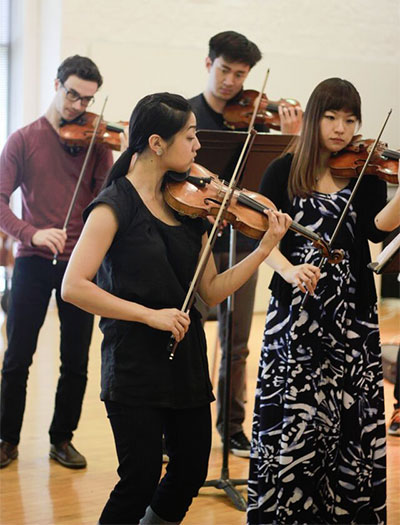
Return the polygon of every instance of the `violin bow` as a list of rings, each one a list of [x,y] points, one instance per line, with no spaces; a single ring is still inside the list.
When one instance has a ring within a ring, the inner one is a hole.
[[[237,186],[237,182],[240,178],[255,138],[258,132],[254,129],[254,124],[261,102],[262,97],[269,74],[268,68],[263,84],[259,99],[254,108],[251,120],[248,128],[247,135],[233,173],[229,183],[208,239],[197,266],[181,309],[182,312],[189,313],[191,308],[208,260],[212,252],[212,249],[216,241],[220,226],[223,220]],[[169,354],[169,359],[173,360],[178,343],[172,334],[167,347]]]
[[[331,249],[333,244],[344,221],[347,214],[349,208],[354,198],[360,184],[364,176],[365,172],[378,144],[382,134],[391,115],[393,109],[390,109],[386,117],[379,133],[371,149],[358,177],[355,185],[350,195],[345,207],[342,212],[331,238],[328,244],[328,249]],[[307,291],[304,296],[300,306],[300,312],[302,311],[309,296],[309,292]],[[318,266],[321,269],[324,265],[326,261],[326,257],[322,257]]]
[[[108,98],[106,95],[101,112],[99,116],[92,136],[85,157],[74,191],[69,207],[62,229],[66,231],[72,212],[74,206],[77,198],[78,192],[86,170],[87,164],[93,148],[97,134],[104,112],[104,111]],[[52,265],[56,265],[59,253],[57,250],[53,257]]]

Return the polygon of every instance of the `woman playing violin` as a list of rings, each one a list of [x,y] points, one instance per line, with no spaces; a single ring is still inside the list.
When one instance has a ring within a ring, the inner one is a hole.
[[[119,481],[112,492],[100,518],[100,523],[173,523],[180,523],[206,477],[211,441],[210,403],[213,399],[208,373],[204,333],[198,312],[193,308],[189,316],[180,310],[207,237],[203,219],[183,218],[175,214],[164,201],[162,190],[165,175],[167,171],[183,172],[189,169],[200,146],[196,136],[196,120],[188,102],[178,95],[162,93],[143,97],[132,113],[129,130],[129,146],[112,168],[106,187],[85,211],[86,223],[63,282],[63,298],[101,317],[101,326],[104,336],[102,347],[102,396],[113,430],[119,461]],[[286,231],[291,221],[286,214],[268,212],[270,227],[256,250],[230,270],[218,275],[211,257],[198,287],[202,298],[211,305],[220,302],[242,285],[257,269]],[[162,436],[164,431],[170,461],[166,474],[159,483],[162,461]],[[170,361],[167,346],[171,332],[179,343],[174,360]],[[92,281],[98,271],[97,285]]]
[[[272,292],[264,335],[256,395],[249,482],[248,524],[272,523],[385,523],[385,430],[382,373],[376,298],[372,272],[366,268],[370,258],[367,240],[378,242],[399,225],[400,189],[390,203],[386,204],[386,183],[374,177],[364,177],[337,237],[337,244],[346,251],[343,261],[336,265],[325,265],[319,270],[320,257],[305,239],[289,232],[266,261],[276,270],[271,283]],[[320,83],[312,93],[305,111],[302,132],[292,152],[276,160],[267,170],[262,181],[261,192],[301,224],[317,230],[329,241],[356,180],[332,177],[329,167],[330,157],[347,146],[361,122],[361,104],[358,92],[350,82],[335,77]],[[313,296],[299,308],[306,288],[313,290]]]

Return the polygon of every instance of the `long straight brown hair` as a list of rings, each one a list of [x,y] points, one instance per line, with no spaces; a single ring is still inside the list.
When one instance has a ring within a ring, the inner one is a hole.
[[[315,173],[321,163],[320,146],[320,122],[325,112],[329,110],[342,110],[352,112],[361,126],[361,101],[359,93],[349,81],[338,78],[330,78],[319,83],[312,93],[306,106],[304,114],[301,135],[288,147],[288,151],[294,154],[288,184],[288,192],[291,200],[296,196],[305,197],[311,194],[315,185]]]

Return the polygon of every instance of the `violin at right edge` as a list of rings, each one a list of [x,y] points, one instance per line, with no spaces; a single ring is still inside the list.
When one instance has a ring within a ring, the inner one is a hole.
[[[374,139],[363,139],[361,135],[356,135],[348,146],[336,154],[331,157],[329,165],[331,172],[334,176],[347,178],[358,177],[367,159],[370,150],[374,143]],[[365,171],[365,175],[374,175],[392,184],[398,184],[398,174],[400,155],[400,151],[388,149],[387,144],[379,142],[373,155]]]

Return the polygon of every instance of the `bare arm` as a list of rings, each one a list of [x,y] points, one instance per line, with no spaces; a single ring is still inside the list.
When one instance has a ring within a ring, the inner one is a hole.
[[[320,277],[320,272],[319,268],[311,264],[306,263],[298,265],[293,265],[281,252],[276,246],[264,262],[270,266],[274,270],[288,283],[299,287],[300,290],[305,293],[307,291],[313,296],[315,288]]]
[[[400,225],[400,163],[399,161],[398,173],[398,177],[399,185],[396,192],[394,196],[379,213],[375,216],[375,223],[376,227],[382,231],[386,231],[388,232],[392,231]]]
[[[212,305],[218,304],[242,286],[258,268],[286,232],[292,220],[288,215],[277,212],[268,211],[269,227],[260,244],[257,249],[240,262],[233,267],[220,274],[217,273],[213,258],[211,256],[208,262],[199,287],[199,291],[202,298],[207,304]],[[205,235],[203,242],[203,248],[207,239]]]
[[[127,300],[122,299],[102,289],[94,283],[93,279],[113,240],[118,228],[118,224],[115,214],[108,205],[100,204],[90,214],[77,244],[73,252],[65,273],[62,286],[62,298],[91,313],[110,318],[143,323],[161,330],[171,331],[176,339],[180,341],[186,332],[190,322],[189,317],[177,309],[167,309],[155,310]]]

